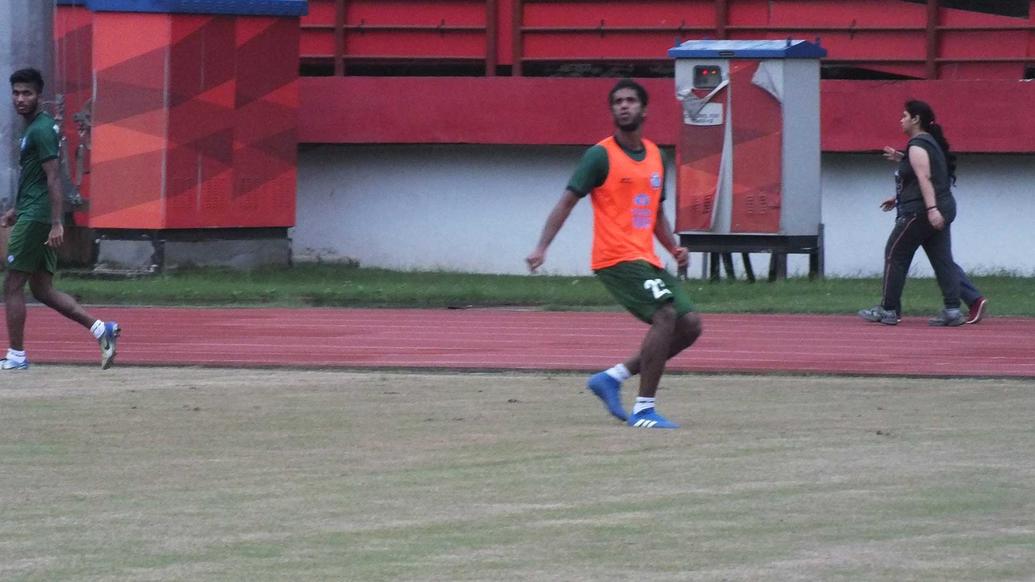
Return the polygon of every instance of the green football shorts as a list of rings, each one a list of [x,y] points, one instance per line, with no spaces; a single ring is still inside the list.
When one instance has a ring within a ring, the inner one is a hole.
[[[642,260],[637,260],[620,263],[594,272],[618,303],[639,319],[650,324],[657,309],[666,303],[672,303],[678,318],[694,310],[690,299],[683,286],[667,271]]]
[[[51,227],[51,224],[18,219],[11,231],[8,243],[6,262],[8,269],[29,273],[44,271],[54,274],[57,269],[57,258],[55,250],[46,245]]]

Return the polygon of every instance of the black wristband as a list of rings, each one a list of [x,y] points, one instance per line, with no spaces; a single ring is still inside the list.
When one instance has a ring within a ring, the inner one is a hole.
[[[937,206],[931,206],[926,208],[928,211],[933,209],[937,209]]]

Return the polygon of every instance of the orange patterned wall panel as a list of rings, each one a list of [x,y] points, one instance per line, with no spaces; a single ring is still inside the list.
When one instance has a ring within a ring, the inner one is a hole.
[[[150,14],[95,13],[93,25],[93,63],[95,79],[93,143],[91,165],[91,200],[88,226],[96,228],[125,228],[158,229],[165,227],[164,197],[166,184],[165,171],[169,117],[166,107],[168,92],[166,73],[171,36],[171,19],[170,15]]]
[[[297,19],[224,15],[96,12],[92,15],[92,57],[95,95],[89,227],[111,229],[178,229],[294,226],[296,184],[298,89],[297,77],[299,28]]]

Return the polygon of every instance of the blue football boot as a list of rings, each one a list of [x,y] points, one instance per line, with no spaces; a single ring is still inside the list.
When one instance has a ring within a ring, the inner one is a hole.
[[[605,372],[600,372],[590,377],[587,383],[587,387],[603,402],[608,412],[616,418],[624,422],[628,419],[628,415],[622,406],[620,395],[621,382],[611,377]]]
[[[679,425],[668,420],[656,412],[655,408],[649,408],[641,411],[630,416],[627,422],[630,427],[639,428],[670,429],[674,429],[679,427]]]

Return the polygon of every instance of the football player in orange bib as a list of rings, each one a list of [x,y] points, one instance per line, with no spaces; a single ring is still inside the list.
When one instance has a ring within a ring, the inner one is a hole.
[[[678,428],[677,424],[659,415],[655,405],[656,393],[667,360],[690,346],[701,334],[702,324],[682,286],[664,267],[654,250],[654,238],[684,267],[689,261],[688,249],[680,246],[663,209],[665,176],[663,159],[658,146],[642,137],[642,125],[646,117],[648,96],[644,88],[631,80],[623,79],[609,92],[609,102],[616,129],[614,134],[588,149],[582,158],[561,198],[549,215],[537,245],[526,261],[532,273],[544,263],[547,249],[579,200],[588,195],[593,206],[594,226],[591,268],[615,299],[636,317],[650,325],[639,352],[627,360],[589,378],[587,385],[613,416],[636,428]],[[639,394],[631,414],[627,414],[622,405],[620,391],[622,382],[637,374],[641,375]]]

